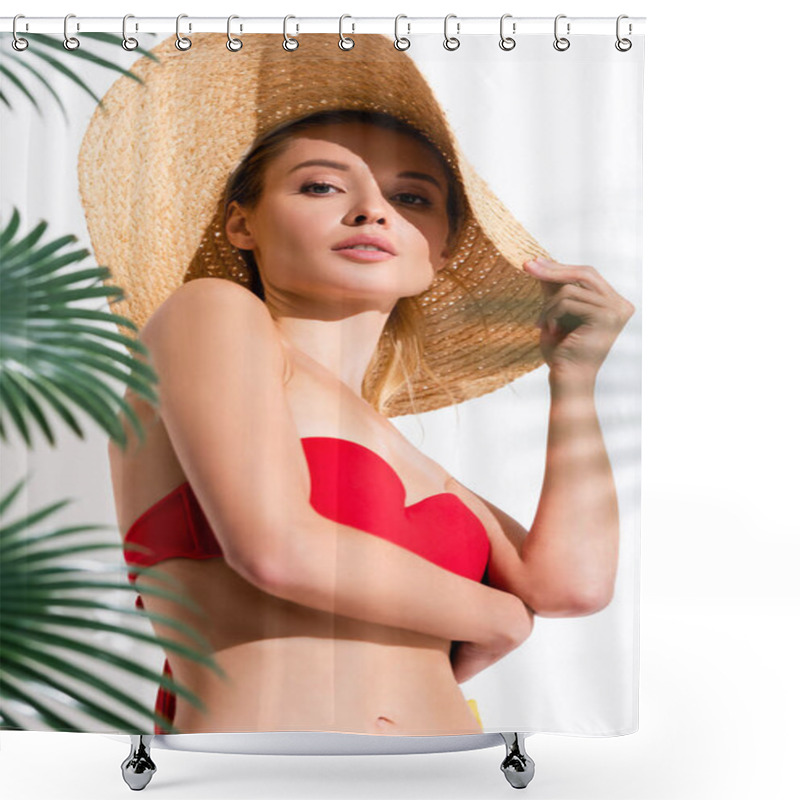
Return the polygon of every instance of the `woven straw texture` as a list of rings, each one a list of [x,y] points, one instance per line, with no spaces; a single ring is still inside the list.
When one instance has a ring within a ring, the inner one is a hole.
[[[197,33],[188,51],[178,51],[170,37],[152,49],[160,63],[142,56],[130,69],[143,83],[121,76],[111,87],[93,114],[79,152],[79,188],[96,261],[110,269],[109,285],[122,286],[126,296],[113,309],[142,327],[157,307],[183,282],[200,277],[221,277],[250,287],[252,278],[238,251],[228,242],[223,229],[223,192],[227,177],[245,155],[253,139],[263,131],[323,109],[363,109],[387,112],[418,128],[438,147],[463,185],[467,216],[452,256],[427,291],[417,297],[424,316],[425,357],[432,371],[446,383],[450,395],[421,371],[412,377],[413,406],[406,386],[392,397],[387,417],[432,410],[493,391],[543,364],[535,321],[544,299],[540,282],[522,270],[523,261],[548,252],[517,221],[465,159],[442,108],[413,60],[382,34],[354,35],[355,48],[342,52],[337,34],[303,34],[297,51],[286,52],[281,34],[251,34],[238,52],[227,51],[225,33]],[[389,342],[383,335],[378,343],[378,367],[387,359]]]

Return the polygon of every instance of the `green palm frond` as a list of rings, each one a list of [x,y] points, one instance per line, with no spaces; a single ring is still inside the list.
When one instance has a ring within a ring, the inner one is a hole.
[[[88,250],[67,248],[78,239],[70,234],[41,245],[37,244],[48,226],[44,220],[21,238],[15,238],[21,221],[16,207],[9,222],[0,232],[0,439],[7,441],[9,419],[28,445],[32,444],[29,422],[35,423],[52,446],[56,441],[45,410],[56,413],[81,439],[85,435],[72,411],[76,407],[86,412],[122,449],[128,445],[125,428],[118,415],[120,410],[130,421],[140,440],[145,438],[144,429],[130,405],[105,382],[111,377],[119,380],[155,405],[159,402],[153,386],[158,376],[149,364],[115,345],[122,345],[149,358],[148,350],[138,339],[122,335],[116,328],[117,323],[136,331],[136,326],[124,316],[79,305],[93,298],[106,297],[111,305],[123,296],[123,289],[100,282],[111,275],[107,268],[66,269],[90,255]]]
[[[0,500],[0,710],[0,728],[24,730],[21,713],[54,730],[83,731],[79,722],[64,713],[79,713],[121,732],[140,733],[143,724],[125,713],[140,714],[174,734],[178,730],[135,696],[121,690],[125,677],[132,676],[160,685],[201,709],[205,706],[196,695],[171,679],[109,649],[91,644],[88,634],[97,630],[143,644],[167,648],[208,667],[223,678],[225,674],[208,653],[212,650],[207,640],[192,628],[170,618],[100,601],[103,589],[168,598],[197,611],[197,606],[179,593],[151,585],[133,587],[114,567],[100,561],[87,568],[84,561],[70,567],[69,560],[89,552],[109,548],[120,549],[117,542],[73,540],[66,544],[63,539],[109,526],[87,525],[60,528],[37,534],[31,529],[61,508],[69,501],[59,501],[13,521],[5,521],[8,509],[27,481],[26,476]],[[197,648],[127,626],[125,621],[143,615],[173,628],[199,643]],[[124,678],[112,682],[100,676],[102,666],[114,666]],[[150,572],[149,578],[175,586],[176,580]],[[110,709],[109,699],[118,703],[123,711]],[[145,573],[146,567],[127,571]],[[92,697],[92,692],[101,692],[101,698]]]
[[[41,82],[55,99],[66,119],[66,109],[48,79],[52,69],[65,75],[103,107],[102,100],[76,71],[80,62],[74,59],[81,59],[126,76],[142,84],[141,78],[123,67],[83,47],[68,51],[63,46],[63,39],[58,35],[26,32],[24,36],[30,44],[24,51],[15,51],[6,40],[12,38],[10,33],[0,33],[0,50],[5,60],[0,65],[0,73],[26,97],[41,115],[41,110],[33,93],[23,80],[25,69]],[[122,38],[113,33],[80,33],[80,39],[121,48]],[[130,51],[136,57],[143,56],[158,62],[159,58],[147,49]],[[4,93],[0,93],[0,100],[11,110],[11,101]],[[152,32],[144,35],[155,36]]]
[[[140,645],[151,645],[203,664],[224,678],[207,641],[192,628],[170,617],[107,601],[109,592],[161,597],[199,611],[172,579],[148,568],[129,565],[120,569],[101,561],[87,561],[89,552],[120,548],[120,542],[86,538],[91,531],[110,527],[99,525],[53,526],[49,518],[70,501],[57,501],[12,520],[6,512],[23,489],[27,476],[0,498],[0,729],[26,729],[26,717],[52,730],[82,731],[86,719],[122,732],[141,733],[141,716],[172,734],[181,732],[133,693],[122,691],[131,676],[160,686],[203,710],[202,700],[173,679],[142,664]],[[31,447],[33,427],[40,429],[50,444],[56,443],[50,420],[56,415],[82,439],[84,435],[74,412],[86,412],[122,449],[128,445],[120,411],[142,441],[146,434],[133,409],[106,384],[115,378],[155,406],[159,403],[153,387],[158,378],[148,363],[149,353],[138,339],[136,326],[124,316],[88,307],[94,299],[111,305],[123,297],[122,289],[102,283],[111,276],[107,267],[77,267],[90,252],[73,247],[78,238],[68,235],[45,242],[46,221],[20,233],[20,215],[15,207],[7,224],[0,223],[0,439],[6,441],[13,426]],[[103,105],[80,73],[79,65],[87,61],[141,82],[134,74],[85,48],[67,52],[58,37],[26,33],[30,46],[20,53],[10,48],[9,33],[0,33],[0,101],[11,109],[10,89],[27,99],[41,115],[42,86],[33,91],[34,80],[42,84],[67,118],[66,107],[53,86],[55,76],[64,76]],[[106,643],[96,644],[98,635],[107,640],[109,636],[137,645],[132,658],[126,658]],[[144,617],[182,635],[180,640],[154,634],[151,627],[131,624]],[[121,38],[107,33],[86,33],[79,37],[119,48]],[[128,579],[146,573],[152,582],[134,587]],[[50,530],[34,530],[43,520]],[[130,329],[132,336],[121,335],[119,327]],[[160,60],[144,50],[141,54],[156,61]],[[139,549],[126,542],[124,549]]]

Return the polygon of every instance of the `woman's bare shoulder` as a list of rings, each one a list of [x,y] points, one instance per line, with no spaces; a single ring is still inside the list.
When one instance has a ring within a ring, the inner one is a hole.
[[[227,312],[232,305],[244,311],[260,312],[270,316],[264,303],[252,292],[240,284],[224,278],[204,277],[186,282],[173,291],[165,301],[159,306],[140,330],[140,336],[147,337],[154,328],[158,328],[165,317],[205,310],[210,304],[219,305]]]
[[[256,295],[245,287],[228,279],[205,277],[192,280],[179,286],[156,310],[139,331],[139,337],[147,347],[167,347],[176,357],[185,349],[195,350],[202,345],[216,344],[220,348],[246,345],[248,349],[263,347],[266,351],[259,354],[276,365],[283,366],[284,360],[279,330],[265,303]]]
[[[244,287],[229,280],[216,278],[200,278],[182,285],[162,303],[139,331],[139,339],[148,351],[148,359],[158,375],[159,394],[163,395],[166,381],[177,391],[186,386],[225,386],[228,393],[238,390],[244,393],[252,389],[252,365],[258,364],[273,393],[280,392],[285,385],[290,368],[278,326],[263,301]]]

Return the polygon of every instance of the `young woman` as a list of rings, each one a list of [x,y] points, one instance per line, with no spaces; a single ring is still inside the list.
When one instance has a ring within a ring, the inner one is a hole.
[[[316,730],[398,735],[478,734],[483,728],[458,686],[520,645],[531,633],[534,613],[563,616],[592,613],[607,605],[613,592],[618,536],[616,496],[592,400],[595,373],[633,309],[592,268],[527,261],[528,282],[540,281],[539,326],[528,326],[550,368],[552,407],[546,478],[536,518],[530,531],[464,486],[406,440],[383,413],[410,376],[447,388],[447,380],[427,366],[420,299],[444,272],[464,268],[465,224],[474,224],[475,189],[465,192],[463,174],[431,139],[396,115],[355,107],[338,112],[314,111],[263,131],[227,180],[218,224],[252,280],[249,285],[189,270],[183,283],[153,308],[140,332],[160,377],[158,410],[129,397],[148,424],[146,442],[133,451],[109,450],[118,521],[127,541],[150,547],[150,558],[128,557],[176,579],[197,610],[148,595],[146,610],[178,620],[204,632],[226,680],[173,652],[166,669],[204,700],[202,710],[160,691],[158,707],[181,733],[240,731]],[[154,620],[156,632],[180,640],[171,629]]]

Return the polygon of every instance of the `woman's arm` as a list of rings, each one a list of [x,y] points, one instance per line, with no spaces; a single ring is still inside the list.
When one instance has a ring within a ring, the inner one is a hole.
[[[326,518],[313,511],[291,527],[291,532],[278,547],[273,536],[271,550],[247,566],[240,565],[237,570],[254,585],[281,598],[317,609],[374,623],[407,629],[444,639],[473,642],[493,652],[508,652],[523,642],[531,632],[531,618],[521,600],[514,595],[453,573],[402,547],[360,530]]]
[[[549,367],[550,404],[545,473],[535,518],[529,530],[483,498],[478,498],[493,514],[485,523],[492,545],[488,572],[491,585],[520,597],[537,615],[549,617],[581,616],[598,612],[612,600],[617,568],[619,544],[619,512],[613,475],[596,410],[594,395],[597,373],[615,338],[636,309],[622,297],[591,267],[544,263],[525,262],[524,268],[541,280],[546,299],[539,318],[541,352]],[[470,647],[458,654],[464,668],[473,660]]]
[[[619,514],[614,479],[596,411],[593,380],[562,379],[552,373],[549,379],[551,398],[544,478],[537,511],[531,528],[522,545],[522,560],[526,566],[533,608],[548,612],[552,616],[594,613],[608,604],[613,594],[618,559],[619,537]]]
[[[560,608],[592,613],[608,604],[613,594],[619,549],[619,514],[614,479],[595,408],[594,393],[597,374],[614,341],[636,308],[614,290],[596,269],[587,265],[566,265],[544,259],[526,263],[523,268],[540,279],[546,299],[539,316],[541,353],[548,365],[551,400],[544,482],[535,519],[522,548],[522,558],[526,565],[535,610],[539,603],[558,614]]]
[[[613,475],[603,440],[594,400],[594,379],[574,379],[552,373],[549,378],[551,398],[544,479],[534,520],[529,529],[484,498],[456,482],[463,490],[477,499],[492,512],[484,522],[492,544],[487,576],[491,585],[520,597],[537,615],[545,617],[569,617],[593,614],[605,607],[612,599],[617,567],[619,540],[619,517]]]

